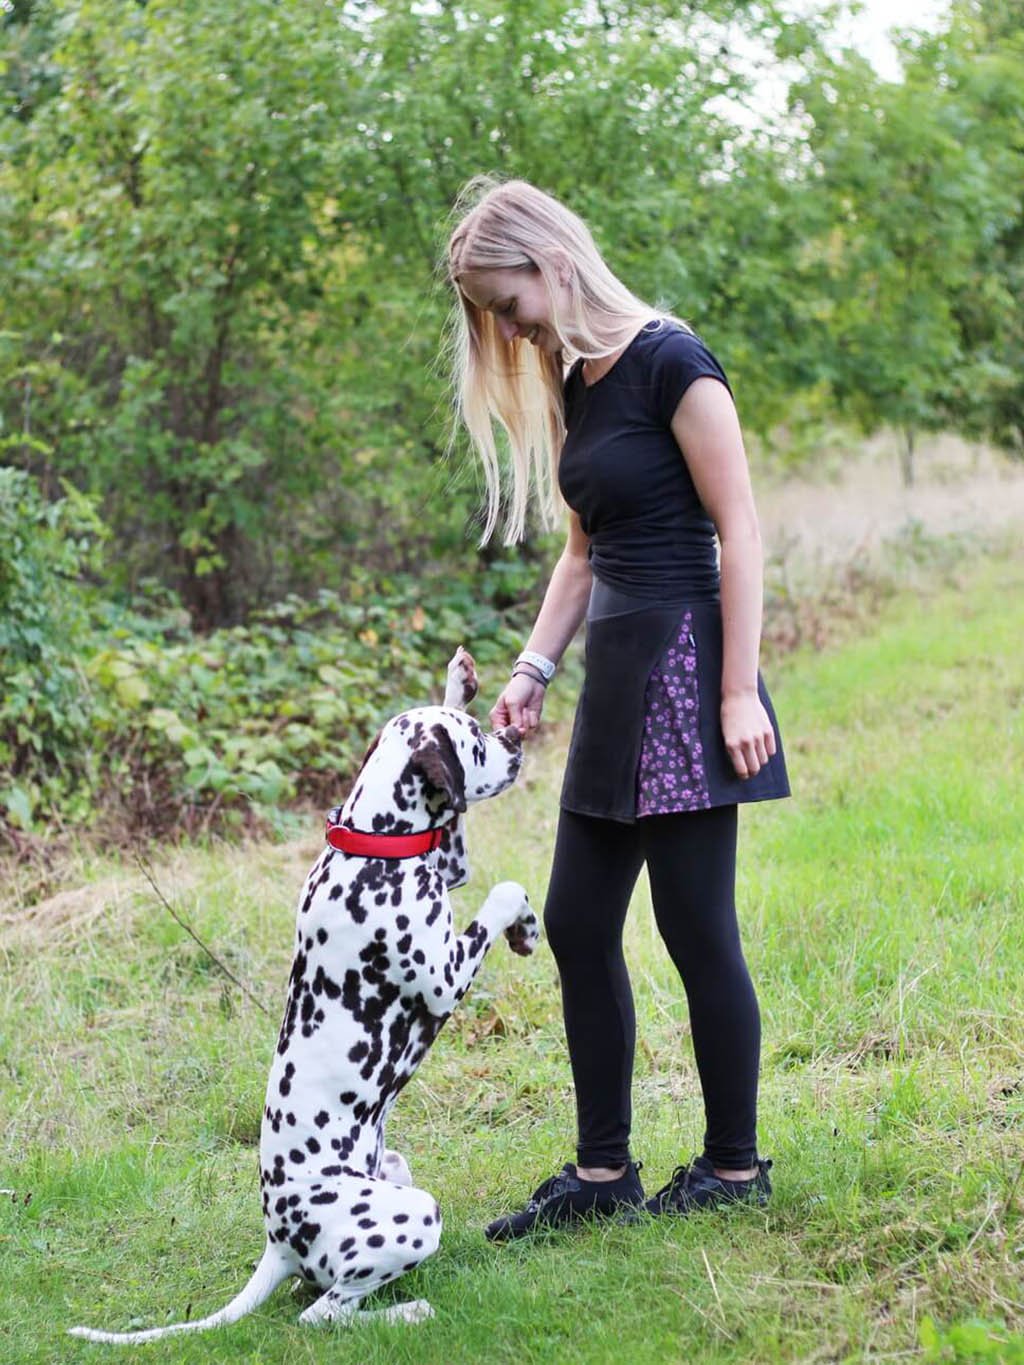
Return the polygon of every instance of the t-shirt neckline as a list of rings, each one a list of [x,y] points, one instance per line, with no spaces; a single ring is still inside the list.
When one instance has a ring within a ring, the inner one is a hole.
[[[634,335],[626,344],[622,351],[615,361],[604,374],[591,383],[587,382],[583,373],[584,358],[580,357],[576,363],[580,381],[585,391],[590,392],[602,384],[618,367],[641,336],[648,332],[657,323],[659,327],[665,324],[666,320],[662,318],[654,317],[643,323]]]

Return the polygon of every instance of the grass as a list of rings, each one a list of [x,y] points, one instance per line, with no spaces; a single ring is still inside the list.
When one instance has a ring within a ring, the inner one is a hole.
[[[883,601],[870,630],[822,652],[795,652],[771,667],[797,799],[743,811],[740,890],[745,944],[764,1013],[761,1149],[775,1159],[776,1195],[767,1211],[738,1210],[669,1227],[592,1228],[498,1250],[482,1240],[480,1225],[573,1155],[574,1120],[553,963],[545,949],[526,963],[498,951],[400,1102],[390,1134],[446,1213],[442,1251],[397,1286],[395,1298],[429,1297],[438,1317],[422,1327],[312,1333],[295,1325],[300,1305],[283,1290],[250,1319],[220,1332],[121,1351],[116,1360],[452,1365],[886,1360],[1024,1361],[1024,933],[1024,719],[1024,560],[1004,557],[957,566],[958,580]],[[100,868],[74,914],[40,908],[1,940],[0,1079],[0,1195],[0,1361],[83,1362],[115,1349],[70,1341],[63,1329],[76,1323],[115,1328],[200,1316],[227,1301],[243,1283],[262,1246],[255,1151],[265,1078],[287,975],[295,894],[319,843],[316,830],[297,844],[179,850],[156,862],[163,892],[271,1009],[269,1019],[222,978],[130,869]],[[641,1040],[636,1071],[634,1146],[652,1186],[699,1146],[703,1123],[681,989],[658,941],[645,888],[638,891],[627,932]],[[559,726],[512,793],[472,813],[473,882],[455,898],[463,922],[493,880],[513,876],[543,900],[565,735]]]

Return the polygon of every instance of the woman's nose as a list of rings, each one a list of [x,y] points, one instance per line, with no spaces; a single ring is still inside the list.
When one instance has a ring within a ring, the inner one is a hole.
[[[496,319],[498,329],[503,339],[507,342],[515,338],[518,334],[518,325],[509,318],[498,316]]]

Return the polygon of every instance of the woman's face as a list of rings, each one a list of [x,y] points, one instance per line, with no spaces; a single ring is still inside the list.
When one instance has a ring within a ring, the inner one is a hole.
[[[558,353],[563,346],[552,325],[553,315],[552,303],[544,279],[539,270],[534,268],[469,271],[458,282],[464,295],[476,308],[493,313],[498,331],[506,342],[520,336],[546,352]]]

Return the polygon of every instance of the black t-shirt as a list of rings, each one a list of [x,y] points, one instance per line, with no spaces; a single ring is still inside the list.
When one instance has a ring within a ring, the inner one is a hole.
[[[719,580],[714,526],[702,505],[670,424],[680,400],[694,379],[710,376],[729,386],[723,369],[700,339],[677,324],[655,320],[640,331],[609,371],[593,385],[585,385],[578,361],[565,381],[566,438],[559,463],[559,484],[565,501],[579,516],[582,529],[590,539],[590,560],[595,576],[611,586],[649,601],[706,600],[717,595]]]

